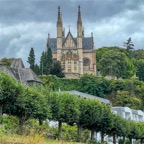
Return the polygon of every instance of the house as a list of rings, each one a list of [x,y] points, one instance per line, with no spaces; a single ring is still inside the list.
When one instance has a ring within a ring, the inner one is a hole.
[[[112,109],[113,113],[114,113],[122,117],[127,120],[132,120],[137,122],[141,122],[144,121],[144,112],[140,110],[137,110],[131,109],[128,107],[112,107]]]
[[[42,82],[36,74],[29,68],[25,68],[23,62],[21,58],[16,58],[18,59],[11,59],[9,60],[10,64],[8,65],[4,65],[1,63],[1,59],[0,62],[0,70],[1,70],[7,73],[17,80],[23,83],[24,84],[34,85],[35,84],[42,84]]]
[[[101,103],[107,104],[110,105],[111,104],[109,100],[104,98],[99,97],[85,93],[74,90],[70,90],[72,91],[68,91],[69,93],[74,95],[88,99],[95,99],[99,101]]]

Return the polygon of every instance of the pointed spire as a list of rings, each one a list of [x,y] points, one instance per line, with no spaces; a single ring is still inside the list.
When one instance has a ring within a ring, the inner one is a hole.
[[[58,13],[57,26],[60,25],[58,24],[62,25],[62,13],[60,11],[60,6],[58,6]]]
[[[46,46],[48,50],[50,43],[50,34],[48,32],[47,44]]]
[[[78,6],[78,19],[77,24],[78,24],[82,25],[82,21],[81,16],[80,6]]]
[[[83,26],[82,36],[84,37],[84,28]]]
[[[93,32],[91,32],[92,44],[93,50],[94,48],[94,43],[93,36]]]

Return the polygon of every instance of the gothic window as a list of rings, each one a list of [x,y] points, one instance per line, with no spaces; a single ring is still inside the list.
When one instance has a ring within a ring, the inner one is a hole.
[[[83,58],[83,65],[85,66],[89,66],[90,64],[90,59],[88,58]]]
[[[61,59],[61,61],[65,61],[65,54],[62,54]]]
[[[71,63],[71,59],[69,57],[68,59],[68,63]]]
[[[71,66],[68,66],[68,72],[71,72]]]

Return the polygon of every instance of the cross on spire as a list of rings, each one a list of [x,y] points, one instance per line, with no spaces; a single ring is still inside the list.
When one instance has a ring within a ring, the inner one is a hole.
[[[70,33],[70,28],[71,26],[69,24],[68,28],[69,26],[69,31]]]

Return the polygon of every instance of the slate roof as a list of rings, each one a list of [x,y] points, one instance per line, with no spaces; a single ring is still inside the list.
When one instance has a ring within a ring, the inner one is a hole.
[[[109,100],[107,99],[106,99],[92,95],[85,93],[74,90],[70,90],[72,91],[67,91],[71,94],[73,94],[84,98],[95,99],[102,103],[109,104],[110,105],[111,104]]]
[[[83,37],[82,41],[82,45],[84,50],[92,50],[93,48],[93,46],[92,37]],[[57,38],[50,38],[50,39],[49,43],[50,41],[49,45],[52,50],[52,51],[56,51],[57,49]],[[77,38],[74,38],[75,43],[77,44]],[[62,40],[64,44],[65,38],[62,39]]]
[[[24,68],[25,67],[21,58],[16,58],[18,59],[13,59],[10,66],[12,68],[19,69],[20,68]]]
[[[28,82],[33,82],[42,83],[42,82],[36,74],[29,68],[25,68],[23,63],[21,59],[14,59],[11,64],[10,67],[4,65],[0,65],[0,70],[1,70],[7,73],[13,77],[17,80],[21,81],[23,84],[28,84]]]
[[[39,83],[43,83],[42,82],[34,72],[29,68],[21,68],[17,71],[19,71],[19,79],[22,83],[26,83],[31,81],[35,81]]]

